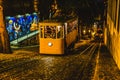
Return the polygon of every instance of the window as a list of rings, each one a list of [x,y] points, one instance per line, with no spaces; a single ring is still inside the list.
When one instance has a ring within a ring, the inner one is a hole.
[[[57,38],[63,38],[63,27],[61,26],[57,26]]]
[[[56,26],[45,26],[44,29],[44,38],[51,38],[55,39],[56,37]]]
[[[43,38],[43,35],[44,31],[42,25],[40,28],[40,37]]]
[[[112,0],[111,3],[112,8],[111,9],[111,18],[114,23],[115,28],[116,26],[116,21],[117,9],[117,0],[112,1],[114,0]]]

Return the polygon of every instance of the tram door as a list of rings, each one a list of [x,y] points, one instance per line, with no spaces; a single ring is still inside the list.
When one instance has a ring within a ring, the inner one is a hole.
[[[58,24],[45,24],[47,25],[43,24],[40,24],[40,40],[39,38],[40,44],[40,53],[43,54],[63,54],[64,52],[64,27],[62,25]]]

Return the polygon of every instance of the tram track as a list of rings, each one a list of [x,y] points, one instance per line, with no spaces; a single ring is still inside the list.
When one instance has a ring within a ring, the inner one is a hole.
[[[93,56],[97,48],[97,45],[99,44],[95,44],[88,53],[87,56],[88,54],[88,58],[85,62],[84,64],[83,62],[83,65],[79,74],[79,80],[84,80],[84,76],[86,76],[86,73],[85,72],[88,66],[88,65],[92,59]]]
[[[85,52],[89,50],[89,49],[95,45],[95,43],[92,43],[91,45],[86,48],[86,49],[82,51],[80,55],[84,54]]]
[[[87,69],[88,65],[89,64],[97,48],[97,47],[98,44],[96,44],[94,43],[94,44],[92,44],[85,49],[86,49],[81,52],[82,54],[79,55],[78,56],[76,56],[76,59],[79,58],[79,61],[81,61],[80,64],[76,67],[76,70],[73,71],[73,73],[75,73],[75,74],[71,74],[71,78],[70,78],[71,80],[78,80],[79,79],[79,80],[85,80],[85,79],[83,79],[84,78],[84,76],[87,76],[85,75],[86,69]],[[85,58],[82,58],[84,56]],[[82,60],[82,61],[81,60]],[[89,80],[89,79],[88,80]]]
[[[70,66],[68,67],[72,69],[69,69],[69,72],[68,69],[65,67],[60,71],[54,74],[56,75],[50,77],[52,78],[49,79],[53,80],[57,79],[58,75],[60,75],[64,74],[62,77],[61,75],[61,79],[64,80],[66,79],[67,80],[66,76],[65,76],[67,73],[66,72],[72,73],[68,75],[70,75],[68,78],[71,80],[77,80],[77,79],[81,80],[82,79],[82,76],[80,76],[84,74],[83,73],[91,58],[97,46],[95,43],[90,44],[92,45],[86,46],[88,47],[83,50],[83,52],[82,50],[78,56],[76,54],[73,59],[69,60],[69,62],[65,62],[67,63],[63,65],[66,66]],[[73,61],[80,61],[80,63],[76,65],[78,65],[79,66],[74,66],[74,64],[70,64],[74,62]],[[87,58],[89,57],[89,59],[84,59],[83,61],[82,56],[87,56],[85,55],[89,56]],[[76,68],[75,69],[73,72],[72,68]],[[89,53],[85,53],[88,52],[89,49],[90,51]],[[73,77],[73,76],[77,76],[78,77]],[[77,74],[76,72],[77,70]],[[80,77],[81,79],[79,79]]]

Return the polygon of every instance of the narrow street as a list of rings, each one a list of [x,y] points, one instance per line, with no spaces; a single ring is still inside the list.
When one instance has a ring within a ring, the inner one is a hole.
[[[107,49],[103,44],[103,43],[87,41],[82,41],[84,42],[79,41],[81,42],[76,43],[75,47],[66,54],[64,55],[43,55],[39,54],[39,47],[30,47],[19,49],[13,50],[13,54],[0,54],[0,80],[99,80],[119,80],[120,78],[120,73],[112,57],[109,53]]]

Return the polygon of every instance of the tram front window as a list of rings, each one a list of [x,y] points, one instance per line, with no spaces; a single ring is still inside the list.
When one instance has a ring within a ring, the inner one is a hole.
[[[45,29],[44,34],[44,38],[51,38],[55,39],[56,37],[56,26],[45,26],[45,27],[44,31]]]

